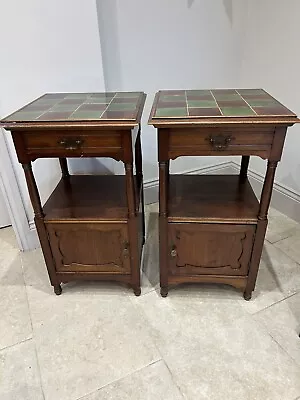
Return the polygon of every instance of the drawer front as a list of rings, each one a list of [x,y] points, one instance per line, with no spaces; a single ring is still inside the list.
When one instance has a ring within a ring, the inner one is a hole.
[[[171,224],[168,225],[169,235],[169,270],[171,275],[217,275],[240,276],[246,276],[248,273],[256,226],[252,225],[232,225],[184,223],[180,224]]]
[[[38,131],[23,133],[23,141],[28,155],[36,157],[54,157],[65,156],[67,157],[113,155],[121,152],[121,133],[114,131],[94,131],[86,132],[77,130],[73,130],[69,132],[63,131],[40,132]]]
[[[127,228],[127,224],[118,224],[58,223],[52,224],[48,222],[47,227],[50,243],[56,266],[57,272],[79,272],[86,273],[90,272],[97,273],[124,274],[130,274],[130,252]]]
[[[275,128],[269,127],[254,128],[244,127],[235,128],[223,127],[217,128],[186,128],[171,129],[169,135],[169,157],[173,159],[181,155],[250,155],[254,154],[259,155],[266,159],[270,153],[274,136]]]

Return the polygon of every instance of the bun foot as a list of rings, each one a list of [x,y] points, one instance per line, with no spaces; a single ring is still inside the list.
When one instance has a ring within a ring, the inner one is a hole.
[[[141,288],[139,287],[135,288],[133,288],[133,290],[136,297],[137,295],[137,297],[141,295]]]
[[[62,289],[60,285],[55,285],[54,288],[54,293],[57,295],[61,295],[62,291]]]
[[[243,296],[246,301],[247,301],[251,300],[252,296],[252,292],[248,293],[246,292],[244,292]]]
[[[161,287],[160,292],[161,296],[164,298],[168,296],[168,287]]]

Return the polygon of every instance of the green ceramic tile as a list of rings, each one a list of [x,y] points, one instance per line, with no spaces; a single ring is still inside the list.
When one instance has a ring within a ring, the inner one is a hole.
[[[65,99],[77,99],[82,100],[86,99],[89,95],[88,93],[73,93],[69,94],[66,94]]]
[[[243,96],[246,95],[256,95],[258,96],[263,95],[263,96],[267,94],[263,89],[237,89],[237,92]]]
[[[111,101],[111,99],[103,98],[90,98],[85,101],[86,104],[90,103],[97,104],[106,104],[108,105]]]
[[[215,99],[218,101],[218,100],[223,101],[237,101],[241,99],[241,97],[237,94],[214,94]]]
[[[5,121],[33,121],[38,119],[38,121],[61,120],[70,119],[79,120],[99,119],[107,109],[106,117],[110,119],[136,119],[138,109],[137,107],[141,94],[137,92],[121,93],[108,92],[106,93],[52,93],[44,95],[21,109],[5,119]]]
[[[186,108],[160,108],[162,109],[157,109],[156,112],[155,116],[158,117],[178,117],[184,117],[188,115],[187,110]]]
[[[41,115],[37,120],[42,121],[52,121],[63,120],[67,120],[68,118],[71,114],[71,112],[62,111],[60,112],[47,112]]]
[[[102,114],[101,119],[118,120],[120,119],[125,120],[131,120],[135,119],[135,112],[131,111],[106,111]]]
[[[186,101],[186,96],[184,95],[161,95],[160,98],[161,101],[166,102],[175,102]]]
[[[140,93],[138,92],[118,92],[116,95],[117,98],[129,98],[138,99],[140,97]]]
[[[221,112],[220,112],[219,108],[188,108],[189,116],[194,117],[217,117],[221,116]]]
[[[240,116],[246,116],[255,115],[255,112],[250,109],[252,108],[248,107],[222,107],[221,110],[224,116],[233,116],[231,117]]]
[[[216,107],[216,102],[214,100],[210,101],[204,100],[188,100],[188,106],[191,107],[197,107],[202,108],[200,107],[212,108]]]
[[[198,97],[198,96],[200,97],[205,96],[203,97],[210,96],[211,96],[211,94],[210,90],[187,90],[186,93],[187,96],[190,97]]]
[[[25,112],[20,111],[13,114],[9,117],[9,120],[14,121],[29,121],[34,120],[40,116],[43,112],[44,111],[31,111],[33,112],[27,111],[29,112],[23,111]]]
[[[78,106],[79,105],[69,104],[55,104],[51,109],[51,111],[75,111],[75,110]]]
[[[265,99],[255,100],[249,99],[245,101],[252,107],[261,107],[259,106],[266,107],[274,107],[274,106],[278,105],[278,102],[274,100],[270,99]]]
[[[47,104],[52,105],[56,104],[59,100],[58,99],[50,98],[42,98],[33,103],[34,104]]]
[[[102,112],[100,111],[75,111],[69,118],[69,119],[74,120],[96,120],[101,118]]]
[[[108,110],[113,111],[120,111],[135,110],[137,105],[136,103],[112,103],[108,106]]]

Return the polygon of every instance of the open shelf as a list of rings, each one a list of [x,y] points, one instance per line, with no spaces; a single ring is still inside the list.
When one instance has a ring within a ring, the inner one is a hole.
[[[169,182],[169,187],[168,222],[180,222],[229,223],[252,224],[257,223],[257,219],[259,208],[259,203],[248,180],[241,184],[239,176],[231,175],[170,175]]]
[[[78,220],[89,221],[99,220],[116,221],[122,222],[127,220],[128,211],[127,210],[126,187],[125,176],[115,175],[96,176],[92,175],[72,175],[68,178],[62,178],[44,206],[45,222],[54,222]]]

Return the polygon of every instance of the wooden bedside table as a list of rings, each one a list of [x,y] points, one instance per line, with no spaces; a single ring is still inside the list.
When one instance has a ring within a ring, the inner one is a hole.
[[[276,167],[282,153],[287,127],[300,122],[294,114],[262,89],[248,89],[244,90],[197,90],[161,91],[157,93],[148,123],[158,128],[159,196],[160,274],[161,296],[167,296],[169,286],[185,282],[203,282],[228,284],[243,290],[245,300],[250,299],[255,286],[267,225],[267,218]],[[169,175],[169,160],[173,160],[180,156],[222,156],[242,155],[240,176],[178,175]],[[260,204],[257,199],[247,178],[249,159],[252,154],[268,160],[268,164]]]
[[[131,285],[136,295],[140,295],[140,261],[145,234],[144,227],[143,183],[140,120],[146,96],[143,92],[131,93],[80,93],[46,94],[1,121],[1,126],[11,131],[18,158],[23,167],[31,200],[35,215],[35,221],[51,283],[57,296],[61,293],[61,282],[65,283],[74,280],[112,280],[125,282]],[[71,157],[109,157],[125,162],[125,176],[115,176],[69,175],[67,160]],[[62,178],[44,206],[42,207],[31,164],[36,158],[55,157],[59,158],[62,172]],[[136,169],[134,174],[134,161]]]

